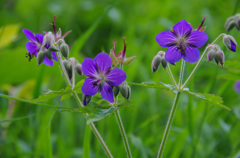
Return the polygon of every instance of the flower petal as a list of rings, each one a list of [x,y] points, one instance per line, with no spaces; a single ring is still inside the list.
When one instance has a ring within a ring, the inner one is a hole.
[[[82,92],[86,95],[95,95],[98,91],[98,86],[94,86],[93,84],[94,80],[90,78],[89,78],[85,79],[85,80],[81,88]]]
[[[115,68],[111,70],[107,77],[107,79],[109,79],[112,86],[117,86],[119,85],[126,80],[126,74],[123,70],[118,68]]]
[[[106,73],[108,71],[112,64],[112,61],[110,57],[107,53],[99,53],[94,59],[95,62],[99,69],[100,69],[101,73]]]
[[[22,30],[23,32],[29,40],[34,42],[37,43],[37,41],[34,35],[30,30],[24,29]]]
[[[156,35],[156,40],[158,44],[162,47],[169,47],[173,42],[177,40],[173,33],[170,31],[164,31]]]
[[[199,52],[198,48],[197,48],[186,46],[185,54],[183,55],[182,56],[184,60],[190,63],[193,63],[198,61],[199,57]]]
[[[35,36],[38,41],[38,42],[42,44],[43,42],[44,35],[40,34],[36,34]]]
[[[208,39],[208,35],[204,32],[198,31],[192,31],[188,39],[187,40],[187,44],[192,45],[197,47],[201,47],[206,43]]]
[[[93,78],[97,77],[97,72],[96,65],[93,59],[89,58],[85,58],[82,63],[82,68],[83,72],[85,75],[91,77],[95,77]]]
[[[110,103],[114,102],[113,95],[112,86],[105,82],[104,82],[102,86],[100,91],[102,98],[110,102]]]
[[[182,56],[181,52],[176,48],[178,47],[172,46],[174,47],[169,47],[166,52],[165,56],[165,60],[169,62],[170,63],[174,63],[180,60]]]
[[[48,66],[53,66],[53,61],[49,59],[45,56],[44,60],[43,61],[44,64]]]
[[[51,51],[52,55],[52,57],[55,61],[59,61],[58,60],[55,52]]]
[[[230,40],[231,44],[231,49],[230,50],[234,52],[236,52],[236,44],[234,43]]]
[[[36,50],[38,50],[38,46],[31,42],[27,42],[25,46],[26,46],[27,51],[31,54],[39,52]]]
[[[240,93],[240,80],[237,80],[235,84],[234,83],[234,88],[237,93]]]
[[[192,28],[190,24],[187,24],[189,23],[185,20],[181,20],[181,21],[177,23],[177,24],[173,26],[173,31],[176,32],[177,35],[182,36],[186,33],[188,33],[191,29],[192,31]]]

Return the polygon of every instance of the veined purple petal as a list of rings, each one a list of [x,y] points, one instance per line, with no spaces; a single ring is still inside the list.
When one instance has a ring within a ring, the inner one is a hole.
[[[231,50],[234,52],[236,52],[236,46],[230,39],[231,45]]]
[[[110,103],[114,102],[113,95],[112,86],[107,83],[104,82],[102,86],[100,91],[102,98],[110,102]]]
[[[94,59],[94,60],[96,64],[99,68],[101,73],[104,73],[108,71],[112,64],[112,61],[110,57],[107,53],[99,53]]]
[[[37,41],[34,35],[30,30],[24,29],[22,30],[23,32],[29,40],[34,42],[37,43]]]
[[[191,45],[189,46],[193,45],[197,47],[201,47],[206,43],[208,39],[208,35],[204,32],[198,31],[194,30],[196,31],[192,31],[188,39],[187,40],[187,44]]]
[[[234,83],[234,88],[237,93],[240,93],[240,80],[239,80],[237,81],[236,81],[235,85]]]
[[[173,42],[177,40],[176,38],[171,31],[164,31],[156,35],[156,40],[158,44],[162,47],[169,47]]]
[[[98,91],[98,86],[94,86],[93,84],[94,80],[90,78],[89,78],[85,79],[85,80],[82,87],[81,88],[82,92],[86,95],[95,95]]]
[[[35,36],[38,41],[42,44],[43,42],[44,35],[40,34],[36,34]]]
[[[173,26],[173,31],[176,32],[177,35],[182,36],[186,33],[190,31],[191,29],[192,31],[192,28],[190,24],[185,20],[181,20],[181,21],[177,23],[177,24]]]
[[[31,42],[27,42],[26,44],[26,48],[27,50],[30,54],[37,53],[38,48],[39,50],[38,46]]]
[[[58,60],[55,52],[51,51],[52,55],[52,57],[55,61],[59,61]]]
[[[186,46],[185,54],[183,55],[182,56],[184,60],[190,63],[193,63],[198,61],[199,57],[199,52],[198,48],[197,48]]]
[[[123,70],[118,68],[115,68],[111,70],[107,77],[107,79],[109,79],[111,83],[112,86],[117,86],[119,85],[126,80],[126,74]]]
[[[98,76],[96,68],[96,65],[93,59],[89,58],[85,58],[82,63],[82,67],[83,73],[87,76],[96,78]]]
[[[170,63],[174,63],[180,60],[182,56],[181,52],[178,50],[176,46],[172,46],[174,47],[169,47],[166,52],[165,56],[165,60],[169,62]]]
[[[44,60],[43,61],[44,64],[48,66],[53,66],[53,61],[49,59],[45,56]]]

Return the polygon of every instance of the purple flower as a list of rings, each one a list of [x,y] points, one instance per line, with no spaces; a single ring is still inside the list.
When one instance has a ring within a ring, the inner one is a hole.
[[[85,58],[82,63],[82,68],[83,72],[88,78],[85,80],[81,89],[82,89],[83,94],[92,96],[94,95],[99,91],[100,91],[102,98],[110,102],[114,102],[113,95],[113,86],[117,86],[119,85],[126,80],[126,73],[121,69],[117,68],[111,69],[112,63],[112,61],[110,57],[107,53],[100,53],[93,59],[89,58]]]
[[[169,62],[170,63],[174,63],[178,61],[182,58],[186,61],[192,63],[198,61],[199,57],[199,51],[197,47],[201,47],[206,43],[208,39],[208,35],[205,33],[197,30],[193,30],[193,29],[190,24],[189,24],[184,20],[182,20],[173,26],[173,30],[171,31],[165,31],[160,33],[156,36],[156,40],[161,47],[168,47],[168,48],[165,55],[165,60]]]
[[[22,30],[23,32],[30,41],[26,43],[26,48],[29,53],[28,55],[30,58],[31,60],[32,56],[37,56],[37,55],[40,50],[42,46],[44,35],[40,34],[38,34],[34,35],[30,30],[24,29]],[[44,64],[48,66],[52,66],[53,64],[53,62],[50,58],[49,60],[45,54],[45,57],[43,61]],[[52,53],[52,57],[55,61],[59,61],[57,59],[56,53],[52,51],[51,52]],[[50,46],[48,43],[44,46],[47,50]]]
[[[235,91],[238,93],[240,93],[240,80],[236,81],[236,82],[234,86]]]

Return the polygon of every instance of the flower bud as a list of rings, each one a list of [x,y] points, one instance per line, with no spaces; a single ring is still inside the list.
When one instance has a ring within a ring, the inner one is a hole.
[[[57,43],[59,47],[59,49],[61,45],[65,43],[66,42],[62,39],[59,39]]]
[[[51,46],[52,45],[54,40],[54,36],[53,36],[52,32],[48,32],[44,37],[43,40],[43,44],[44,46],[47,45]]]
[[[61,29],[59,28],[58,32],[56,34],[56,39],[61,37]]]
[[[82,97],[83,104],[86,105],[91,101],[92,97],[91,95],[87,95],[83,94]]]
[[[165,52],[163,51],[159,51],[158,54],[160,56],[161,62],[162,67],[165,69],[167,65],[167,61],[165,59]]]
[[[236,92],[240,94],[240,80],[237,80],[235,84],[234,83],[234,88]]]
[[[236,26],[235,19],[234,17],[229,17],[231,18],[228,18],[225,24],[226,33],[227,32],[231,30]]]
[[[214,44],[212,45],[210,45],[207,53],[207,57],[208,61],[213,61],[211,60],[215,59],[215,55],[218,50],[220,49],[218,45]]]
[[[72,76],[72,64],[71,60],[68,60],[64,59],[63,62],[63,64],[67,73],[70,80],[71,80]]]
[[[38,67],[44,60],[45,56],[45,52],[41,51],[37,54],[37,61]]]
[[[83,71],[82,70],[82,65],[79,63],[77,63],[75,67],[76,70],[79,75],[82,76]]]
[[[129,101],[129,99],[131,95],[131,88],[125,83],[124,83],[119,86],[119,87],[121,95],[127,100]]]
[[[236,14],[235,17],[235,22],[237,30],[240,31],[240,14]]]
[[[68,45],[64,43],[64,45],[63,43],[60,47],[61,54],[67,59],[69,54],[69,49]]]
[[[223,68],[223,66],[225,58],[224,54],[222,50],[218,50],[215,55],[215,61],[217,64],[218,66],[219,62]]]
[[[45,53],[47,58],[51,60],[52,60],[52,53],[48,50],[46,50]]]
[[[234,52],[236,52],[236,48],[237,44],[236,40],[231,36],[229,35],[224,35],[223,40],[224,45],[230,50]]]
[[[113,93],[115,97],[117,97],[120,91],[120,90],[119,86],[113,86]]]
[[[152,73],[156,72],[158,69],[161,63],[161,58],[158,54],[153,58],[152,63]]]
[[[51,45],[49,49],[51,51],[55,51],[53,52],[59,51],[57,47],[53,45]]]

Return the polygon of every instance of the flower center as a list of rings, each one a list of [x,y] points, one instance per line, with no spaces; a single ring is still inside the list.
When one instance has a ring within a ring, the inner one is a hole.
[[[177,49],[182,52],[184,52],[186,48],[185,44],[186,46],[186,39],[184,38],[179,38],[177,42]]]
[[[98,79],[96,81],[92,83],[94,87],[95,86],[99,86],[103,83],[107,81],[106,75],[100,73],[99,75],[98,73]]]

